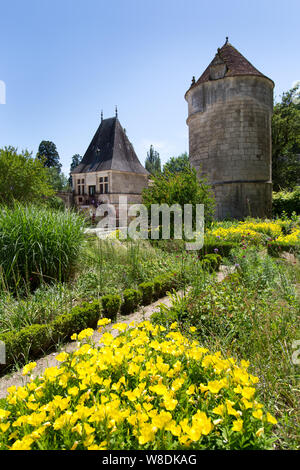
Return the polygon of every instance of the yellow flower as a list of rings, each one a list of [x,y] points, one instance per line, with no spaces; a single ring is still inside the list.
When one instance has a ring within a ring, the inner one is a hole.
[[[242,419],[238,419],[234,421],[233,422],[232,430],[238,432],[242,431],[243,425],[243,421]]]
[[[10,411],[2,409],[0,409],[0,420],[2,420],[6,418],[10,415]]]
[[[56,356],[56,360],[60,362],[64,362],[69,356],[69,354],[65,352],[62,352]]]
[[[24,366],[22,373],[23,377],[24,376],[30,373],[36,366],[37,365],[36,362],[32,362]]]
[[[252,415],[254,415],[252,416],[258,419],[262,419],[263,415],[263,413],[261,409],[256,409],[258,410],[253,411]]]
[[[6,423],[0,423],[0,428],[3,433],[5,433],[8,429],[10,427],[10,423],[8,422]]]
[[[268,411],[267,413],[267,421],[272,424],[277,424],[277,422],[276,418],[272,416]]]
[[[78,340],[80,341],[88,337],[90,337],[94,334],[94,330],[92,328],[88,328],[83,330],[78,334]]]
[[[221,404],[219,405],[213,409],[213,413],[217,414],[218,415],[223,416],[225,414],[226,410],[226,406],[223,404]]]
[[[262,426],[261,429],[260,427],[256,433],[256,436],[259,437],[262,435],[263,435],[264,431],[264,429]]]
[[[250,399],[254,396],[255,392],[255,388],[251,387],[244,387],[241,392],[242,396],[248,400],[252,400]]]
[[[100,319],[97,324],[99,326],[103,326],[107,325],[111,323],[111,319],[105,318],[101,319]]]
[[[77,396],[79,391],[78,387],[75,386],[68,389],[68,394],[73,396]]]

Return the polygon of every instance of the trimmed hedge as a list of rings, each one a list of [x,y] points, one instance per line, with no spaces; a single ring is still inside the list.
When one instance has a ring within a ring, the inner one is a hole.
[[[153,299],[157,299],[164,295],[169,291],[180,287],[180,281],[178,273],[173,272],[158,276],[151,282],[145,282],[139,285],[139,290],[133,289],[126,289],[123,293],[123,301],[119,295],[106,295],[91,302],[85,302],[79,306],[73,307],[69,313],[63,314],[56,317],[53,321],[46,325],[38,324],[34,324],[24,328],[19,331],[12,331],[0,334],[0,340],[5,343],[6,351],[6,365],[0,365],[0,375],[7,372],[16,364],[22,365],[32,359],[36,359],[52,349],[54,349],[57,343],[68,341],[73,333],[78,333],[87,327],[96,328],[98,320],[102,316],[115,320],[117,314],[120,309],[122,314],[126,315],[133,312],[142,303],[146,305],[151,303]]]
[[[116,295],[109,294],[101,297],[102,310],[103,316],[112,320],[115,320],[120,309],[122,301],[121,296],[116,294]]]
[[[273,241],[268,243],[267,248],[268,253],[270,256],[277,257],[283,252],[287,252],[295,254],[296,253],[300,252],[300,245],[290,244],[281,242]]]
[[[238,243],[215,240],[216,241],[209,240],[209,242],[204,243],[204,244],[203,248],[199,251],[199,257],[202,258],[209,254],[217,254],[221,256],[222,257],[228,257],[232,249],[237,248],[241,245]]]
[[[201,264],[204,270],[206,270],[210,272],[213,272],[219,269],[221,262],[222,258],[219,254],[213,253],[215,254],[209,254],[205,255],[201,262]]]
[[[143,305],[147,305],[151,303],[153,299],[154,295],[154,283],[152,282],[143,282],[145,283],[141,283],[138,287],[141,292],[142,296],[142,303]]]
[[[123,301],[121,307],[121,312],[123,315],[127,315],[134,312],[141,302],[142,298],[142,295],[140,291],[135,289],[125,289],[123,293]]]
[[[6,351],[6,365],[0,365],[0,372],[5,371],[13,365],[17,363],[21,364],[27,362],[28,358],[33,359],[39,357],[52,347],[53,347],[60,341],[64,341],[69,338],[73,333],[77,333],[86,328],[95,328],[101,313],[100,303],[97,299],[92,302],[85,302],[80,306],[73,307],[70,313],[63,314],[57,317],[47,325],[34,324],[24,328],[19,331],[13,331],[0,334],[0,340],[5,343]]]

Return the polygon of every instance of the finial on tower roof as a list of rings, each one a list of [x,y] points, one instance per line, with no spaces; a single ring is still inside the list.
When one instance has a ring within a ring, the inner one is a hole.
[[[225,46],[228,42],[228,36],[226,36]]]
[[[195,83],[195,76],[193,76],[192,79],[192,85],[196,84]]]
[[[103,120],[103,110],[101,110],[101,123]]]
[[[118,113],[117,104],[115,107],[115,117],[117,118],[118,117]]]

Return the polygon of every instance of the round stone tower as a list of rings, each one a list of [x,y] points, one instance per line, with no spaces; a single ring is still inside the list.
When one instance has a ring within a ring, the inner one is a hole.
[[[271,171],[271,120],[273,105],[273,81],[261,73],[227,41],[217,53],[211,63],[197,81],[193,78],[191,86],[185,95],[188,105],[189,148],[190,162],[202,175],[206,175],[214,190],[216,201],[216,218],[223,219],[228,217],[241,219],[247,216],[267,217],[271,215],[272,194]]]

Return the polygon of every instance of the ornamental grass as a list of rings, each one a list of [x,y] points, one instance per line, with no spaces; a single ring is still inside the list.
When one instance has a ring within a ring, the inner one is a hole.
[[[34,379],[21,388],[10,387],[7,398],[2,402],[0,412],[0,449],[21,450],[68,449],[109,450],[120,449],[267,449],[272,447],[272,426],[276,425],[276,420],[258,400],[256,389],[259,379],[248,371],[249,363],[243,359],[239,364],[234,358],[225,358],[218,352],[212,353],[195,340],[196,328],[191,327],[189,334],[182,335],[175,322],[168,328],[145,321],[136,325],[121,323],[115,324],[112,328],[118,332],[117,337],[106,330],[100,339],[102,347],[96,347],[90,339],[93,329],[86,329],[71,338],[79,343],[73,353],[62,352],[56,357],[61,366],[46,369],[43,375]],[[23,370],[23,375],[30,375],[36,363],[29,363]],[[103,318],[99,323],[99,329],[111,321]]]

